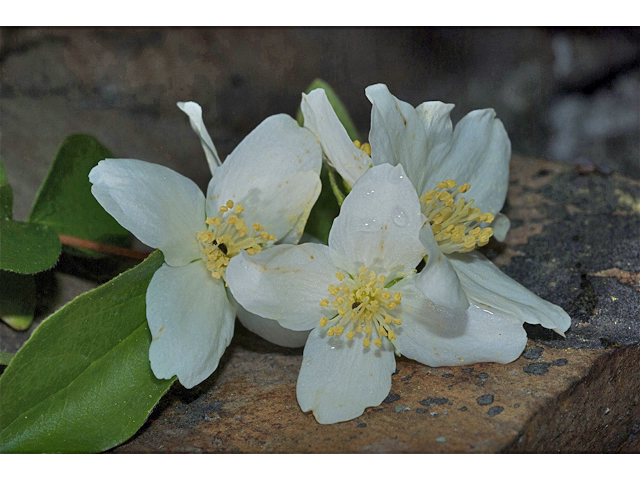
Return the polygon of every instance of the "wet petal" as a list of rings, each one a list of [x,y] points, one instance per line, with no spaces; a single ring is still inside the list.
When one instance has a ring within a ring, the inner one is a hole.
[[[92,194],[108,213],[142,242],[152,247],[161,249],[168,264],[176,266],[185,265],[200,256],[195,233],[206,228],[204,195],[193,181],[166,167],[137,160],[125,159],[105,159],[90,171],[89,179],[92,184]]]
[[[366,172],[371,165],[371,159],[365,152],[354,145],[332,107],[323,89],[317,89],[302,95],[301,110],[304,117],[304,126],[313,132],[320,142],[330,165],[334,167],[343,179],[352,185]]]
[[[467,295],[471,301],[496,313],[500,312],[516,317],[522,322],[533,324],[539,324],[546,328],[551,329],[564,336],[564,332],[571,326],[571,318],[563,309],[542,299],[499,270],[491,261],[478,252],[474,251],[464,254],[456,254],[448,256],[452,265],[456,270]]]
[[[511,145],[507,134],[501,121],[497,118],[493,109],[471,111],[455,127],[451,149],[448,153],[440,158],[429,158],[435,168],[431,172],[425,190],[434,189],[439,181],[454,179],[458,184],[469,183],[472,187],[465,196],[466,200],[473,199],[482,212],[499,213],[504,203],[508,187],[509,165],[511,154]]]
[[[504,241],[507,235],[511,225],[509,218],[505,215],[499,212],[495,217],[495,218],[491,225],[493,229],[493,237],[500,242]]]
[[[247,329],[270,342],[280,346],[295,348],[304,346],[308,337],[310,331],[296,331],[287,329],[281,326],[277,321],[264,318],[247,311],[241,305],[237,304],[237,316],[240,321]]]
[[[219,156],[211,138],[204,124],[202,114],[202,108],[196,102],[178,102],[177,105],[181,110],[189,116],[190,124],[195,133],[199,136],[212,175],[221,164]]]
[[[397,336],[396,343],[401,355],[432,367],[464,365],[482,362],[508,363],[518,358],[526,346],[527,336],[520,320],[508,314],[493,312],[486,308],[472,303],[468,309],[462,313],[454,312],[450,314],[424,302],[420,302],[419,297],[404,294],[402,300],[404,311],[402,315],[403,322],[400,328],[395,330]]]
[[[415,108],[418,115],[422,122],[427,139],[427,152],[428,159],[426,167],[428,171],[427,177],[432,177],[435,166],[440,164],[444,155],[448,154],[453,142],[453,125],[450,117],[450,113],[455,106],[452,104],[448,104],[437,101],[431,101],[423,103]],[[421,188],[416,190],[422,193],[426,186],[421,184]]]
[[[455,270],[451,265],[446,256],[440,250],[433,234],[431,227],[427,224],[420,232],[420,240],[427,250],[428,258],[425,266],[422,271],[417,274],[415,280],[416,287],[422,291],[426,298],[436,304],[449,309],[466,310],[469,306],[467,296],[457,275]]]
[[[297,399],[303,411],[313,411],[316,420],[323,425],[350,420],[361,415],[366,407],[379,405],[389,393],[391,384],[391,376],[395,369],[395,361],[393,348],[363,347],[361,341],[349,340],[345,337],[327,337],[325,329],[315,328],[309,336],[303,355],[302,364],[297,384]]]
[[[242,219],[250,226],[257,222],[264,226],[266,231],[280,240],[286,237],[291,241],[298,239],[308,216],[321,190],[319,174],[321,166],[321,148],[314,135],[287,115],[275,115],[265,120],[243,140],[216,171],[209,185],[207,196],[207,213],[213,217],[228,200],[243,204],[244,210]]]
[[[303,244],[301,245],[277,245],[254,255],[249,255],[243,252],[231,259],[226,271],[226,279],[233,295],[240,305],[250,312],[265,318],[277,320],[282,326],[294,330],[309,330],[315,327],[323,316],[328,315],[329,309],[318,304],[327,294],[328,285],[336,282],[336,270],[329,257],[327,246],[315,244]]]
[[[197,261],[185,266],[173,267],[164,264],[155,273],[149,285],[146,296],[147,308],[147,318],[152,337],[152,341],[149,353],[151,367],[156,377],[167,379],[177,375],[181,384],[187,388],[191,388],[208,378],[216,369],[220,359],[231,340],[234,327],[235,311],[228,298],[222,281],[213,279],[201,261]]]
[[[428,150],[427,137],[421,120],[416,110],[409,104],[399,100],[390,93],[386,85],[377,83],[366,88],[365,92],[372,104],[370,141],[372,150],[372,161],[373,165],[388,163],[392,165],[402,164],[409,179],[420,193],[426,183],[429,172],[427,168]]]
[[[418,198],[401,165],[394,167],[388,164],[383,164],[372,168],[354,184],[352,191],[345,199],[339,215],[334,221],[329,237],[330,254],[334,264],[348,272],[356,273],[363,264],[379,274],[384,274],[390,279],[411,273],[426,252],[418,237],[425,219],[421,212]]]

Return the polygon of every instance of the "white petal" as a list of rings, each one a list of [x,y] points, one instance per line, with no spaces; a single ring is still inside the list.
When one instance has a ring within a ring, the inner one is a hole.
[[[213,280],[202,261],[196,261],[186,266],[172,267],[165,264],[156,271],[149,285],[146,296],[147,308],[147,318],[152,337],[152,341],[149,354],[152,369],[156,377],[167,379],[177,374],[181,384],[187,388],[191,388],[208,378],[216,369],[220,359],[231,340],[234,327],[235,311],[228,298],[222,280]]]
[[[421,120],[415,109],[409,104],[399,100],[390,93],[386,85],[382,84],[376,84],[366,88],[365,92],[372,104],[370,141],[372,150],[372,165],[379,165],[383,163],[389,163],[393,165],[402,164],[410,181],[421,194],[427,180],[428,171],[426,167],[428,151],[427,137]]]
[[[315,328],[309,336],[303,355],[302,364],[297,384],[297,399],[303,411],[313,411],[316,420],[323,425],[350,420],[361,415],[366,407],[379,405],[389,393],[391,385],[391,376],[395,369],[394,349],[382,347],[362,347],[362,340],[347,340],[346,336],[328,337],[325,329]]]
[[[307,340],[310,331],[295,331],[284,328],[277,321],[261,317],[245,310],[241,305],[237,304],[237,316],[240,321],[247,329],[274,344],[285,347],[296,348],[304,346]]]
[[[196,232],[205,229],[205,201],[204,196],[196,184],[189,179],[166,167],[137,160],[125,159],[108,159],[100,161],[90,172],[89,179],[92,184],[92,194],[108,213],[142,242],[152,247],[161,249],[167,263],[174,266],[184,265],[200,257],[199,249],[196,239]]]
[[[465,310],[470,306],[467,297],[455,271],[445,255],[441,252],[435,239],[431,228],[428,223],[420,232],[420,240],[427,250],[428,257],[427,262],[423,270],[416,275],[415,281],[416,287],[422,291],[426,298],[439,305],[449,309]]]
[[[277,245],[254,255],[248,255],[244,251],[232,258],[226,271],[226,280],[235,299],[250,312],[263,317],[276,320],[284,327],[295,330],[309,330],[315,327],[323,316],[328,316],[329,309],[319,305],[322,299],[327,297],[327,288],[338,281],[335,276],[336,270],[329,257],[327,246],[315,244]]]
[[[498,213],[503,206],[508,187],[509,165],[511,153],[511,145],[507,134],[501,121],[497,119],[493,109],[471,111],[455,127],[452,146],[448,154],[439,159],[430,157],[430,162],[440,162],[431,173],[425,190],[435,188],[437,183],[452,178],[459,184],[468,183],[472,186],[465,196],[467,200],[474,199],[475,203],[483,212]]]
[[[304,118],[304,126],[312,131],[318,138],[329,162],[349,185],[353,185],[367,170],[371,165],[371,158],[362,150],[355,146],[338,118],[323,89],[317,89],[307,94],[302,94],[301,108]]]
[[[475,251],[464,254],[457,254],[448,256],[452,265],[456,270],[469,299],[476,304],[483,305],[493,312],[503,312],[517,318],[522,322],[533,324],[539,324],[546,328],[552,329],[561,335],[571,326],[571,318],[563,309],[542,299],[499,270],[496,266],[480,253]]]
[[[218,153],[206,128],[203,121],[201,106],[194,102],[178,102],[177,105],[181,110],[189,116],[190,124],[195,133],[199,136],[212,175],[221,164]]]
[[[259,223],[279,240],[287,237],[287,241],[298,240],[307,218],[321,190],[319,174],[321,167],[321,147],[312,133],[298,125],[296,121],[286,115],[275,115],[265,120],[243,140],[216,171],[209,185],[207,196],[207,212],[212,216],[229,200],[242,204],[245,210],[242,217],[248,226]]]
[[[508,363],[518,358],[524,349],[527,341],[526,332],[518,319],[510,315],[490,311],[486,308],[472,303],[467,311],[448,315],[444,311],[439,311],[427,302],[421,301],[418,296],[403,293],[402,302],[402,325],[394,330],[397,336],[396,345],[401,355],[432,367],[464,365],[481,362]]]
[[[295,198],[299,198],[301,202],[307,199],[307,203],[302,212],[298,213],[300,209],[296,206],[293,206],[291,201],[279,196],[271,200],[271,212],[280,212],[282,213],[274,218],[280,225],[283,221],[287,222],[284,227],[280,227],[283,231],[289,228],[289,232],[280,237],[276,236],[278,244],[296,244],[302,242],[314,242],[314,240],[304,240],[305,233],[304,230],[312,209],[321,193],[322,187],[321,181],[319,177],[310,178],[311,172],[305,172],[305,179],[309,179],[306,186],[304,181],[299,181],[294,177],[293,182],[298,185],[297,192],[291,193],[291,197]],[[273,220],[270,227],[265,228],[267,232],[271,232],[270,228],[275,231],[277,228],[273,226]],[[269,220],[275,217],[270,216],[262,220]],[[317,238],[314,243],[322,243]],[[289,210],[292,214],[287,217]]]
[[[357,273],[363,264],[378,274],[385,274],[390,280],[398,276],[405,276],[413,271],[425,254],[425,250],[420,241],[418,235],[425,219],[421,212],[418,198],[401,165],[393,167],[387,163],[372,168],[355,183],[351,192],[345,199],[339,215],[334,221],[329,237],[329,243],[331,258],[336,265],[348,272]]]
[[[432,176],[435,166],[440,164],[443,156],[447,154],[451,148],[453,140],[453,126],[450,117],[450,113],[455,105],[443,103],[438,101],[430,101],[423,103],[416,108],[417,113],[422,122],[427,139],[428,160],[426,166],[428,178]],[[421,189],[416,189],[423,193],[424,184]]]
[[[509,230],[511,225],[509,218],[505,215],[499,212],[495,217],[495,218],[491,225],[493,229],[493,236],[500,242],[504,241]]]

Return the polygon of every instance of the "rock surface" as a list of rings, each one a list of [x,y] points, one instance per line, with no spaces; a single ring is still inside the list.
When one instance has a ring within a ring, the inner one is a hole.
[[[175,385],[137,435],[114,452],[306,452],[311,453],[426,452],[640,452],[640,324],[639,245],[640,217],[640,183],[619,176],[579,171],[573,166],[517,156],[513,157],[507,210],[513,226],[504,244],[492,243],[484,251],[506,272],[542,297],[561,305],[572,315],[572,327],[564,338],[541,328],[528,328],[530,340],[522,357],[510,364],[477,364],[470,367],[431,368],[400,357],[389,396],[379,407],[368,408],[360,418],[335,425],[318,425],[310,413],[302,413],[296,403],[295,386],[302,352],[272,346],[239,326],[216,374],[191,392]]]

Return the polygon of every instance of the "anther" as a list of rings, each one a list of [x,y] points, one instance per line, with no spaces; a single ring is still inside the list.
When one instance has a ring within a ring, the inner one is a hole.
[[[420,197],[422,211],[429,220],[436,240],[442,252],[447,254],[457,252],[462,253],[470,251],[479,246],[485,245],[488,241],[493,232],[485,232],[479,226],[482,222],[491,223],[495,217],[489,213],[482,213],[478,207],[473,207],[474,200],[466,201],[464,197],[455,197],[460,194],[468,191],[471,186],[466,182],[453,191],[448,191],[457,186],[455,180],[446,180],[438,183],[436,189],[428,191]]]

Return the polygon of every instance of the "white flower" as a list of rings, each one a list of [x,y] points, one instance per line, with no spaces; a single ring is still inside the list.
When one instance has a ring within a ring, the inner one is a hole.
[[[227,275],[232,293],[246,309],[262,316],[275,319],[287,328],[298,330],[313,329],[306,343],[297,386],[298,401],[303,411],[313,411],[319,423],[332,423],[349,420],[360,415],[366,407],[379,405],[389,392],[395,365],[395,352],[430,366],[458,365],[484,361],[509,362],[518,357],[526,344],[526,334],[519,320],[511,315],[496,315],[479,306],[471,308],[453,270],[439,250],[431,229],[422,228],[426,218],[421,212],[419,200],[402,167],[384,164],[372,168],[355,183],[331,229],[328,246],[313,244],[276,246],[253,256],[242,253],[228,266]],[[420,273],[414,270],[426,254],[429,259]]]
[[[299,239],[310,211],[320,192],[321,150],[316,138],[287,115],[276,115],[268,118],[246,137],[221,165],[212,142],[203,125],[200,106],[191,102],[178,105],[190,115],[192,126],[200,135],[213,176],[209,184],[206,198],[194,182],[166,167],[130,159],[105,159],[89,172],[93,195],[107,212],[145,244],[160,249],[166,261],[154,274],[146,294],[147,318],[152,337],[149,355],[153,373],[159,378],[170,378],[176,375],[185,387],[190,388],[205,380],[216,368],[232,337],[236,312],[245,326],[282,345],[297,346],[304,344],[306,332],[289,332],[272,320],[262,319],[241,309],[225,287],[226,269],[237,259],[240,252],[255,254],[275,243],[296,243]]]
[[[511,222],[501,212],[507,193],[511,146],[507,133],[492,109],[471,111],[454,128],[449,115],[454,105],[433,101],[423,103],[415,108],[393,96],[384,84],[368,86],[365,93],[372,103],[370,144],[353,143],[340,123],[323,90],[319,89],[303,96],[301,106],[306,126],[316,134],[330,163],[348,183],[353,184],[370,166],[383,164],[402,165],[420,197],[422,211],[428,219],[445,262],[451,262],[472,305],[483,305],[495,315],[511,315],[529,324],[539,324],[562,335],[570,326],[570,317],[561,308],[543,300],[504,274],[474,248],[486,244],[492,234],[502,242],[508,231]]]

